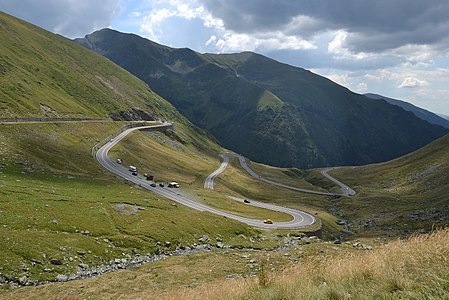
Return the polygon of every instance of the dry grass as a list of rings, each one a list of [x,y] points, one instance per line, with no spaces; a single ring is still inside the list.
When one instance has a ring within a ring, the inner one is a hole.
[[[264,279],[262,284],[256,279],[227,281],[193,290],[183,290],[167,293],[160,299],[400,299],[449,299],[449,228],[426,235],[415,236],[408,239],[395,241],[375,250],[360,254],[344,255],[325,258],[315,256],[303,261],[302,263],[280,273],[262,274]]]

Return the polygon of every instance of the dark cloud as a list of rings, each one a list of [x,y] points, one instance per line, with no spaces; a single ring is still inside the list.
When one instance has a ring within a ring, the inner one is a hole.
[[[430,1],[416,0],[347,0],[343,1],[329,0],[221,0],[200,0],[214,16],[223,20],[227,28],[240,33],[251,33],[280,30],[288,34],[295,35],[306,38],[325,31],[343,29],[350,33],[345,44],[353,51],[379,52],[409,44],[441,46],[447,40],[449,24],[449,0],[434,0]]]
[[[113,17],[118,13],[119,5],[119,0],[21,0],[17,1],[13,0],[0,0],[0,10],[53,32],[63,35],[70,38],[79,37],[98,29],[110,26]]]

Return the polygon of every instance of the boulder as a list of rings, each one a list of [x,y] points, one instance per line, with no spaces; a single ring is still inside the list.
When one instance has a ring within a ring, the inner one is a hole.
[[[204,235],[199,238],[199,242],[203,243],[207,243],[209,241],[209,237],[208,235]]]
[[[66,275],[59,274],[56,276],[56,281],[59,282],[65,282],[69,279],[68,278]]]

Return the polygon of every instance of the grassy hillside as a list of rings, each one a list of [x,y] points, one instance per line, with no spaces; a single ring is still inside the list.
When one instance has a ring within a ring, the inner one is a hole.
[[[287,298],[298,293],[297,286],[311,295],[338,297],[350,293],[356,295],[367,283],[372,285],[373,296],[420,295],[429,286],[434,288],[436,297],[445,295],[445,287],[439,280],[448,276],[439,267],[447,269],[440,257],[446,256],[447,232],[421,240],[439,249],[411,247],[423,261],[427,277],[416,271],[414,258],[409,264],[401,263],[402,252],[375,252],[381,255],[353,257],[354,266],[345,258],[325,260],[316,276],[307,272],[313,282],[296,280],[295,272],[288,276],[295,282],[275,281],[282,276],[268,274],[300,262],[309,269],[324,257],[366,251],[345,243],[338,245],[304,237],[301,231],[259,230],[225,218],[187,208],[147,192],[112,175],[101,168],[91,155],[92,147],[120,129],[124,122],[0,124],[0,284],[7,278],[24,283],[53,280],[85,270],[97,271],[109,267],[131,263],[140,257],[182,249],[197,249],[199,243],[217,247],[220,243],[233,248],[171,259],[82,281],[14,289],[15,285],[0,285],[0,298],[118,298],[122,293],[132,298],[158,295],[177,298],[189,297],[189,288],[222,281],[226,276],[233,278],[260,275],[264,288],[260,289],[248,279],[243,288],[238,284],[220,295],[248,298]],[[345,227],[337,218],[345,219],[358,236],[375,236],[376,240],[364,238],[363,243],[376,244],[378,236],[402,234],[408,230],[429,229],[435,218],[443,218],[447,206],[448,136],[415,153],[389,163],[356,168],[343,168],[335,171],[337,177],[357,189],[357,196],[347,199],[304,194],[270,186],[247,175],[234,159],[217,181],[215,192],[201,189],[205,177],[220,164],[217,154],[223,149],[179,114],[170,104],[150,91],[145,84],[106,59],[81,48],[66,40],[1,13],[0,22],[2,39],[1,84],[2,117],[55,116],[134,118],[145,117],[175,120],[175,130],[164,132],[134,132],[112,150],[111,155],[153,173],[158,181],[179,180],[182,192],[212,206],[246,216],[287,220],[289,216],[230,202],[226,194],[302,209],[320,218],[322,229],[321,237],[337,239]],[[249,116],[255,111],[264,113],[288,109],[285,99],[246,80],[230,76],[221,81],[224,63],[218,62],[204,67],[211,68],[201,79],[217,83],[216,100],[227,102],[220,95],[233,87],[238,106],[230,106],[215,116],[226,119],[228,111],[240,109]],[[335,189],[334,185],[317,175],[318,170],[281,169],[250,163],[263,176],[302,187],[314,188],[311,183],[318,184],[320,189]],[[186,49],[174,52],[176,60],[169,68],[180,75],[201,67],[204,60],[183,61],[193,53]],[[231,68],[249,59],[251,55],[231,56],[226,65]],[[117,203],[127,207],[138,206],[138,210],[128,215],[116,208]],[[347,272],[328,275],[334,265],[345,266]],[[366,268],[360,281],[351,277],[362,266]],[[295,246],[271,252],[265,250],[281,245]],[[212,286],[209,290],[215,298],[223,291]],[[165,53],[169,48],[158,46],[156,53]],[[447,218],[434,223],[447,225]],[[380,261],[379,267],[366,261]],[[324,291],[315,290],[325,282]],[[258,95],[249,102],[243,98]],[[388,274],[377,273],[384,268]],[[203,243],[205,234],[209,240]]]
[[[429,230],[434,226],[443,226],[448,224],[449,206],[448,196],[449,184],[449,134],[422,148],[403,157],[385,163],[349,168],[340,168],[330,173],[352,187],[358,192],[356,196],[339,204],[337,215],[344,219],[350,220],[350,230],[367,234],[383,233],[392,235],[405,234],[424,229]],[[315,174],[316,178],[321,175]]]
[[[172,106],[155,94],[141,81],[103,57],[74,44],[62,37],[51,33],[20,20],[0,12],[0,89],[0,118],[21,117],[95,117],[106,118],[111,117],[119,119],[132,118],[132,114],[125,112],[134,111],[147,119],[158,118],[174,118],[176,111]]]
[[[114,259],[128,259],[139,255],[159,253],[194,245],[202,235],[209,235],[212,246],[220,239],[227,246],[270,248],[278,245],[279,241],[259,238],[262,232],[234,221],[190,209],[144,191],[119,179],[104,171],[91,155],[92,147],[120,129],[125,123],[106,122],[80,123],[58,123],[0,124],[0,283],[7,277],[23,283],[36,280],[54,280],[59,275],[71,275],[82,269],[104,266]],[[154,150],[152,158],[163,162],[165,179],[174,178],[187,185],[190,179],[197,183],[220,163],[217,154],[221,149],[215,142],[185,119],[167,102],[149,90],[146,84],[106,59],[58,36],[4,14],[0,14],[1,58],[0,98],[2,102],[0,117],[76,117],[161,118],[175,121],[176,133],[167,138],[168,142],[180,145],[179,152],[157,153],[160,147]],[[148,137],[136,134],[126,141],[133,152],[123,157],[126,163],[137,157],[133,151],[147,151],[152,145]],[[126,215],[114,208],[117,203],[140,207],[136,214]],[[170,170],[170,161],[181,165]],[[185,161],[174,160],[178,153]],[[246,214],[262,214],[257,209]]]
[[[200,54],[188,49],[175,49],[160,45],[132,34],[124,34],[108,29],[104,29],[74,41],[107,57],[148,83],[152,89],[169,101],[194,123],[212,133],[223,145],[256,161],[278,166],[306,168],[329,165],[356,165],[388,160],[410,152],[447,133],[447,129],[432,125],[397,107],[353,93],[327,79],[300,68],[289,66],[250,52],[235,54]]]
[[[182,296],[183,299],[332,299],[447,299],[449,295],[449,262],[446,257],[449,253],[449,231],[446,229],[432,234],[413,237],[407,240],[393,242],[373,251],[355,254],[341,253],[337,255],[323,255],[319,257],[309,257],[284,272],[273,273],[265,272],[259,275],[258,279],[248,280],[223,281],[217,284],[211,284],[195,289],[182,289],[178,292],[167,293],[160,299],[175,299]]]
[[[7,293],[0,293],[4,299],[15,299],[19,298],[36,299],[50,298],[63,299],[105,298],[138,299],[322,299],[445,299],[449,296],[448,278],[449,230],[444,230],[435,233],[392,242],[369,251],[356,248],[350,244],[338,245],[314,243],[291,250],[267,253],[258,253],[245,251],[198,254],[184,257],[173,257],[167,260],[146,265],[130,270],[125,270],[86,280],[17,289]]]

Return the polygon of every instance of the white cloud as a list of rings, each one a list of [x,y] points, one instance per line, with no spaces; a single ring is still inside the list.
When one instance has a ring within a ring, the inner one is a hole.
[[[313,49],[317,47],[309,42],[289,36],[286,36],[279,32],[261,35],[254,35],[242,34],[231,32],[225,32],[215,43],[216,50],[220,52],[240,51],[247,50],[245,51],[266,50],[274,50],[291,49],[295,50],[304,49]]]
[[[349,84],[349,77],[348,73],[344,73],[346,74],[332,74],[326,75],[324,76],[331,80],[343,86],[346,86],[346,88]]]
[[[209,39],[206,41],[205,45],[208,46],[211,44],[215,44],[216,43],[218,39],[215,35],[211,35]]]
[[[427,86],[429,85],[427,81],[416,79],[418,78],[410,77],[406,77],[399,86],[399,88],[415,88],[420,87]]]
[[[158,42],[161,35],[162,35],[162,31],[160,27],[160,24],[167,19],[171,17],[176,15],[176,12],[163,8],[161,9],[156,11],[149,14],[144,17],[141,26],[141,30],[147,34],[147,37],[157,42]]]
[[[141,31],[149,38],[158,42],[163,34],[163,30],[164,26],[169,26],[168,19],[174,17],[178,17],[187,20],[198,19],[202,21],[205,28],[211,29],[215,32],[204,44],[215,51],[221,52],[242,51],[247,50],[251,51],[260,50],[269,50],[290,49],[294,50],[307,49],[315,49],[316,47],[313,43],[294,35],[288,35],[281,31],[266,32],[257,34],[237,33],[231,30],[226,29],[222,20],[215,17],[195,0],[162,0],[157,3],[166,5],[158,7],[153,7],[152,11],[144,17],[141,26]]]
[[[362,82],[363,83],[358,83],[355,90],[358,93],[366,93],[368,90],[368,85],[366,83]]]
[[[346,46],[346,42],[348,38],[349,33],[344,30],[339,30],[334,33],[335,35],[332,41],[328,43],[328,52],[334,55],[334,58],[339,59],[350,59],[361,60],[376,56],[373,54],[369,55],[369,54],[363,52],[359,52],[355,53],[350,51]]]

